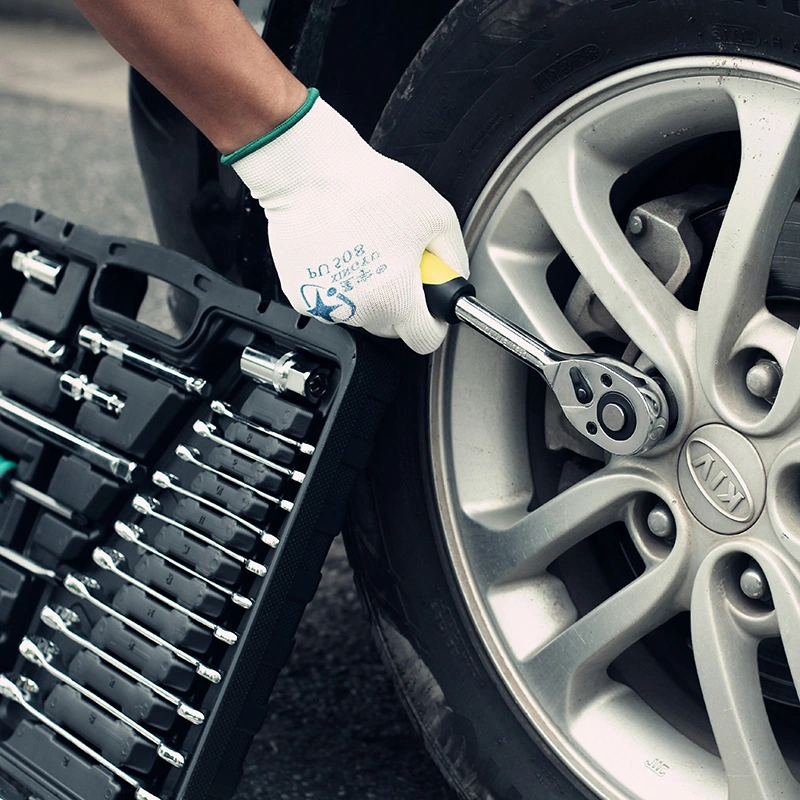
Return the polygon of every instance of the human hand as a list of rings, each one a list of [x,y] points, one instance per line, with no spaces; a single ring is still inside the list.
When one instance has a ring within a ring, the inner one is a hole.
[[[427,248],[465,278],[469,273],[468,260],[454,208],[415,171],[374,151],[345,119],[319,97],[307,113],[274,138],[235,161],[234,168],[264,209],[269,222],[270,244],[283,291],[295,309],[329,323],[340,322],[362,328],[379,336],[401,338],[417,353],[432,353],[444,340],[447,324],[433,318],[427,310],[420,275],[420,261]]]

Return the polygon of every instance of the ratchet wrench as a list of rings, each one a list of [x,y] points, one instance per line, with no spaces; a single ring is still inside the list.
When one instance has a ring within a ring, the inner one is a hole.
[[[640,454],[655,446],[665,435],[668,424],[668,405],[662,389],[652,378],[634,367],[612,357],[592,354],[570,354],[557,351],[479,301],[473,286],[432,253],[425,251],[420,266],[427,305],[433,315],[451,324],[461,321],[490,339],[534,369],[549,385],[567,419],[580,434],[609,453],[620,455]]]

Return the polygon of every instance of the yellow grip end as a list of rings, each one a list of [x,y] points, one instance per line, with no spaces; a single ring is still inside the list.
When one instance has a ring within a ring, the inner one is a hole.
[[[441,259],[426,249],[425,249],[420,264],[420,268],[423,285],[440,285],[452,280],[460,277],[459,274],[450,267]]]

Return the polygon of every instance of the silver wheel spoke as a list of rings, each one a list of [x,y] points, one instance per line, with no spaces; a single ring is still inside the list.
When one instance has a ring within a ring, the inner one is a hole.
[[[492,545],[509,558],[495,564],[499,568],[514,568],[511,575],[505,574],[505,579],[516,579],[541,573],[558,557],[591,534],[624,517],[624,503],[643,493],[654,493],[662,487],[656,479],[638,469],[606,467],[551,499],[506,530],[492,533]]]
[[[727,562],[712,555],[701,566],[695,581],[691,604],[692,638],[696,663],[706,705],[728,779],[730,800],[773,800],[778,797],[796,800],[800,797],[800,787],[792,776],[777,744],[767,716],[761,691],[757,659],[758,638],[743,628],[733,611],[731,599],[721,587],[727,586],[736,591],[735,584],[726,581]]]
[[[592,351],[575,331],[557,304],[547,283],[547,268],[558,253],[557,249],[534,250],[529,248],[521,250],[488,241],[481,242],[471,258],[471,266],[476,276],[474,280],[480,299],[492,308],[502,308],[505,316],[558,350],[577,353]]]
[[[772,407],[767,415],[753,425],[739,424],[742,430],[758,435],[767,435],[779,432],[797,419],[800,412],[800,347],[798,343],[800,339],[800,333],[798,333],[789,357],[785,365],[779,391]]]
[[[583,131],[569,129],[545,146],[520,176],[541,212],[571,259],[605,307],[641,350],[646,353],[672,383],[681,385],[684,360],[675,347],[690,329],[689,314],[666,289],[629,245],[613,213],[610,203],[611,188],[621,173],[620,165],[607,159],[592,148],[580,137]]]
[[[679,558],[669,558],[663,563],[648,571],[554,638],[523,665],[522,671],[558,714],[562,726],[567,727],[582,710],[616,688],[607,674],[607,668],[615,658],[650,632],[668,620],[680,610],[675,600],[677,586],[683,576]]]
[[[761,559],[761,563],[771,589],[781,638],[795,686],[800,686],[800,576],[797,569],[796,562],[792,562],[792,568],[787,567],[785,563],[778,559]]]
[[[731,421],[730,410],[723,394],[728,387],[728,366],[734,345],[749,322],[763,308],[773,252],[787,213],[800,185],[800,108],[797,104],[797,92],[783,87],[746,81],[735,81],[731,93],[737,107],[742,147],[742,158],[738,177],[709,266],[698,309],[697,334],[697,364],[702,386],[718,412]]]

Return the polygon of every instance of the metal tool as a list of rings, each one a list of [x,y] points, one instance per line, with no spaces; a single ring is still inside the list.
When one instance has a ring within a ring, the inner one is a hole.
[[[59,578],[56,572],[41,566],[41,565],[10,548],[0,545],[0,558],[1,558],[37,577],[53,580]]]
[[[302,483],[305,479],[305,473],[291,469],[262,457],[258,454],[231,442],[218,435],[216,426],[201,420],[196,420],[193,425],[193,431],[202,437],[217,444],[222,445],[237,453],[265,466],[272,470],[288,477],[295,482]]]
[[[129,460],[94,442],[10,399],[0,392],[0,417],[37,436],[43,440],[57,447],[80,457],[114,477],[130,483],[140,479],[145,473],[144,467],[136,462]]]
[[[62,393],[77,401],[89,401],[118,417],[125,406],[125,400],[115,393],[107,390],[90,380],[88,376],[74,371],[68,371],[61,374],[59,378],[59,388]]]
[[[223,507],[201,496],[182,487],[177,476],[168,474],[162,471],[156,471],[151,479],[154,484],[160,488],[170,490],[185,497],[189,498],[214,511],[233,520],[239,525],[253,532],[267,545],[274,548],[280,543],[279,539],[256,525]]]
[[[43,639],[36,641],[26,636],[21,641],[18,648],[21,655],[27,660],[46,671],[52,676],[73,689],[109,714],[122,722],[156,747],[157,756],[176,768],[183,768],[185,760],[182,754],[166,745],[160,738],[145,728],[98,695],[75,681],[67,674],[52,665],[52,659],[58,652],[57,646],[53,643]]]
[[[79,345],[97,355],[107,355],[120,362],[152,376],[162,379],[184,391],[207,397],[211,388],[206,380],[189,374],[178,368],[139,352],[123,341],[108,338],[100,331],[90,326],[83,326],[78,333],[78,341]]]
[[[79,616],[72,610],[62,606],[51,607],[46,604],[40,612],[40,618],[44,624],[60,633],[113,667],[123,674],[137,682],[148,689],[153,693],[176,707],[176,713],[182,718],[198,726],[206,720],[204,714],[188,705],[177,696],[145,677],[138,671],[99,648],[88,639],[76,634],[71,627],[79,622]]]
[[[72,523],[80,525],[85,524],[86,519],[83,515],[52,498],[45,493],[12,476],[18,465],[0,456],[0,501],[4,500],[4,495],[9,489],[41,506],[51,512],[66,519]]]
[[[575,355],[555,351],[518,326],[505,319],[476,299],[474,286],[461,277],[436,256],[426,250],[421,263],[422,278],[427,302],[432,314],[449,323],[464,322],[533,368],[550,386],[566,417],[579,433],[608,452],[620,455],[632,455],[648,451],[664,437],[668,425],[668,408],[664,392],[651,377],[620,360],[595,354]]]
[[[302,453],[308,455],[313,455],[315,448],[313,445],[296,440],[262,426],[243,416],[232,411],[229,405],[219,400],[215,400],[210,403],[212,411],[244,425],[257,432],[273,438],[283,443],[296,448]]]
[[[17,479],[12,478],[8,480],[8,487],[21,496],[26,498],[39,505],[49,511],[77,525],[84,525],[87,521],[85,516],[50,497],[49,495]],[[0,500],[3,500],[3,488],[0,484]]]
[[[121,614],[112,607],[92,595],[90,590],[99,591],[102,587],[97,581],[88,576],[71,573],[64,578],[64,587],[71,593],[90,603],[110,616],[118,620],[150,641],[165,648],[171,652],[179,659],[192,666],[197,674],[215,684],[221,681],[222,675],[219,671],[208,667],[194,657],[177,647],[167,640],[145,627]]]
[[[14,252],[11,259],[11,267],[24,275],[26,279],[51,289],[57,289],[65,265],[43,255],[36,249],[25,253],[18,251]]]
[[[135,800],[160,800],[160,798],[143,788],[139,782],[61,726],[51,720],[30,703],[30,697],[31,691],[38,692],[38,687],[32,680],[25,678],[20,678],[18,683],[11,680],[8,676],[3,674],[0,678],[0,695],[20,705],[33,717],[68,742],[77,749],[94,760],[102,767],[133,788],[135,792]]]
[[[12,319],[5,318],[0,313],[0,338],[7,342],[28,353],[50,362],[54,366],[59,366],[63,361],[67,353],[67,346],[53,339],[48,339],[33,333],[20,325]]]
[[[122,552],[106,547],[98,547],[93,550],[93,561],[104,570],[110,571],[126,583],[136,587],[159,602],[184,614],[195,623],[212,631],[214,637],[228,645],[234,645],[238,640],[237,634],[221,627],[199,615],[121,569],[120,565],[126,563],[126,558]]]
[[[267,567],[228,548],[202,533],[172,518],[160,513],[160,505],[156,499],[146,497],[142,495],[136,495],[133,499],[131,505],[138,513],[151,517],[176,528],[204,544],[214,548],[236,562],[241,564],[250,572],[260,577],[266,575]]]
[[[329,370],[320,366],[301,354],[291,351],[280,354],[272,354],[247,346],[240,357],[240,368],[243,375],[271,387],[278,393],[291,392],[314,401],[319,400],[327,390],[330,374]]]
[[[182,460],[217,476],[222,479],[234,485],[247,490],[267,501],[278,506],[283,510],[289,512],[293,509],[295,503],[277,497],[254,487],[234,477],[205,463],[202,459],[202,453],[196,448],[189,447],[185,445],[178,445],[175,450],[176,455]]]
[[[120,537],[129,542],[156,556],[194,579],[201,581],[216,591],[230,598],[231,602],[244,609],[250,609],[254,601],[202,575],[181,562],[163,553],[143,540],[144,530],[139,526],[125,523],[117,520],[114,524],[114,530]]]

